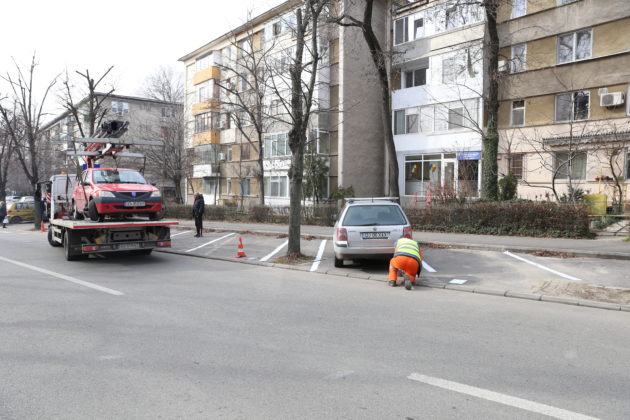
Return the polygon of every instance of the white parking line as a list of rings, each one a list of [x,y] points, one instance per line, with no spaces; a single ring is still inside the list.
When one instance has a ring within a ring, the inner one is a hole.
[[[319,247],[315,260],[314,260],[310,270],[312,272],[317,270],[322,259],[323,254],[326,246],[327,240],[322,240]]]
[[[229,237],[233,235],[235,235],[235,233],[230,233],[221,237],[208,242],[203,244],[199,246],[185,251],[186,252],[191,252],[199,249],[206,246],[224,239]]]
[[[423,260],[422,263],[422,267],[428,271],[433,273],[437,272],[437,271]]]
[[[191,232],[193,231],[188,230],[190,231],[185,231],[174,234],[171,234],[170,236],[171,238],[176,236]]]
[[[508,395],[447,380],[415,373],[411,373],[407,378],[411,380],[423,383],[448,390],[503,404],[536,413],[560,419],[583,420],[596,420],[596,418],[563,409]]]
[[[260,261],[264,262],[269,260],[270,259],[275,255],[283,248],[288,244],[288,240],[276,248],[269,254],[260,259]]]
[[[1,257],[0,256],[0,260],[16,265],[61,279],[106,293],[118,296],[124,295],[122,292],[112,289],[104,287],[69,276],[27,264],[17,261]]]
[[[532,265],[537,267],[555,274],[561,277],[571,280],[578,281],[582,281],[581,279],[565,274],[539,264],[516,255],[508,251],[504,251],[504,254],[521,261]]]

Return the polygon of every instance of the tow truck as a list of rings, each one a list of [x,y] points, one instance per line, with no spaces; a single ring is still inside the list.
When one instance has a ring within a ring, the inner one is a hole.
[[[131,252],[142,255],[149,255],[154,248],[171,247],[170,227],[178,225],[178,221],[160,220],[145,220],[134,218],[121,220],[117,219],[106,219],[102,221],[86,221],[74,219],[71,214],[71,199],[75,183],[81,178],[77,175],[63,174],[52,175],[50,181],[43,183],[42,190],[45,194],[46,211],[45,218],[49,219],[48,234],[48,243],[54,247],[63,247],[66,260],[71,261],[89,258],[90,254],[121,252]],[[141,154],[124,152],[132,145],[160,145],[159,141],[123,139],[119,138],[126,130],[127,124],[120,121],[103,122],[100,130],[93,138],[78,138],[75,142],[83,145],[84,150],[67,151],[68,155],[77,156],[77,166],[79,156],[86,156],[84,168],[95,168],[98,160],[107,157],[145,157]]]

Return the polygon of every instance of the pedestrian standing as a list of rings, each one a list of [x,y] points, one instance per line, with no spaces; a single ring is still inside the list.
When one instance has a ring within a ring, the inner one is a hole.
[[[7,212],[6,205],[4,201],[0,201],[0,219],[2,222],[2,227],[5,228],[6,228],[6,223],[8,222],[7,217]]]
[[[196,196],[193,204],[193,208],[192,215],[195,220],[196,234],[194,237],[202,237],[202,233],[203,229],[202,222],[205,205],[204,199],[202,194],[198,193],[194,195]]]

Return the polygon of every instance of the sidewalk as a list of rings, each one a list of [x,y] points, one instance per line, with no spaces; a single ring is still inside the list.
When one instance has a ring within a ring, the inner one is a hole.
[[[568,256],[630,260],[630,242],[623,242],[624,237],[616,236],[603,236],[596,239],[576,239],[542,238],[511,236],[478,235],[472,234],[414,231],[414,238],[431,246],[486,250],[495,251],[543,252],[567,254]],[[246,231],[258,233],[288,233],[288,225],[254,223],[214,222],[204,221],[204,228],[220,231]],[[303,225],[300,232],[304,236],[312,236],[324,239],[331,239],[333,234],[333,227]],[[194,222],[191,220],[179,219],[180,228],[194,229]]]

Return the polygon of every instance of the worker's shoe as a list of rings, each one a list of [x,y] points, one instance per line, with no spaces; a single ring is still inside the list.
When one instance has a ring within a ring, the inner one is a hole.
[[[396,287],[396,281],[388,281],[388,285],[391,287]]]
[[[405,274],[404,277],[404,283],[406,290],[411,290],[412,286],[412,284],[409,276]]]

